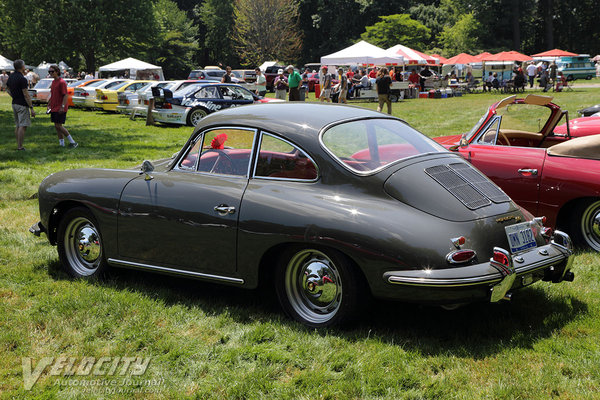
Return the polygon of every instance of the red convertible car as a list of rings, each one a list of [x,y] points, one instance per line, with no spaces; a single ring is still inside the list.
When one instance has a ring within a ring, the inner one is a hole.
[[[546,215],[548,225],[568,232],[577,245],[600,251],[600,134],[600,123],[592,118],[580,118],[569,122],[567,113],[551,101],[552,97],[529,95],[524,98],[508,97],[492,105],[471,131],[462,135],[447,136],[435,138],[437,142],[461,155],[489,177],[515,201],[534,215]],[[567,120],[562,126],[556,126],[563,119]]]

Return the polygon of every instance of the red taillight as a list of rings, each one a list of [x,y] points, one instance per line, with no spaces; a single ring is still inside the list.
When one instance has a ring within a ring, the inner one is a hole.
[[[105,95],[102,95],[101,98],[101,100],[106,100],[109,98]]]
[[[471,250],[460,250],[450,253],[447,257],[447,261],[453,264],[456,264],[465,263],[472,260],[476,255],[475,251]]]
[[[85,97],[89,96],[89,93],[85,92],[84,92],[80,94],[82,95],[81,96]]]
[[[169,103],[163,103],[162,108],[165,109],[172,109],[172,105]]]
[[[507,267],[510,265],[510,261],[507,255],[499,251],[494,251],[493,256],[493,261],[494,261]]]
[[[123,102],[128,105],[130,104],[130,103],[128,99],[127,99]]]

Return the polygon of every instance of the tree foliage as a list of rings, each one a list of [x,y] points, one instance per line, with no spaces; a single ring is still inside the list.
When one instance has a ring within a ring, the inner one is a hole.
[[[226,64],[235,64],[235,57],[233,53],[232,39],[234,23],[234,0],[205,0],[203,4],[196,6],[195,11],[205,28],[204,46],[207,50],[209,59],[215,64],[221,63]]]
[[[407,14],[397,14],[380,17],[381,21],[371,26],[367,26],[365,31],[360,37],[370,43],[383,48],[388,48],[397,44],[401,44],[423,50],[430,38],[430,29],[425,26],[421,23],[413,19]]]
[[[302,45],[302,36],[298,29],[298,5],[295,1],[283,0],[236,0],[234,41],[236,51],[243,65],[250,66],[256,66],[267,60],[277,60],[289,62],[297,61]]]
[[[447,54],[458,54],[463,52],[472,53],[476,51],[479,48],[478,33],[480,29],[479,24],[472,13],[470,13],[461,15],[456,23],[451,26],[445,26],[441,33],[438,35],[438,41]]]

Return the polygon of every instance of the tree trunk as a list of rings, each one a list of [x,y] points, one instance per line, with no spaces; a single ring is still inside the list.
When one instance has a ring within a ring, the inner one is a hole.
[[[521,51],[520,27],[520,9],[519,5],[521,0],[512,0],[513,19],[512,23],[513,33],[513,48],[517,51]]]
[[[96,59],[95,55],[93,51],[85,53],[84,52],[84,56],[86,64],[86,72],[92,73],[93,74],[94,73],[96,69],[95,65],[96,63]]]
[[[553,29],[553,0],[547,0],[544,2],[545,8],[543,11],[545,28],[545,44],[548,50],[554,48]]]

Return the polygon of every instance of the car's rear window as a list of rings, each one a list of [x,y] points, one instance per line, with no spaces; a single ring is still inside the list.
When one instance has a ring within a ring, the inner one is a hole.
[[[34,88],[37,89],[49,88],[51,85],[52,80],[48,79],[50,80],[41,80],[36,84]]]
[[[368,119],[348,122],[336,125],[325,131],[322,136],[323,145],[336,159],[346,167],[357,173],[370,173],[381,169],[386,166],[402,159],[422,154],[431,153],[446,152],[445,148],[399,120],[387,119]]]

